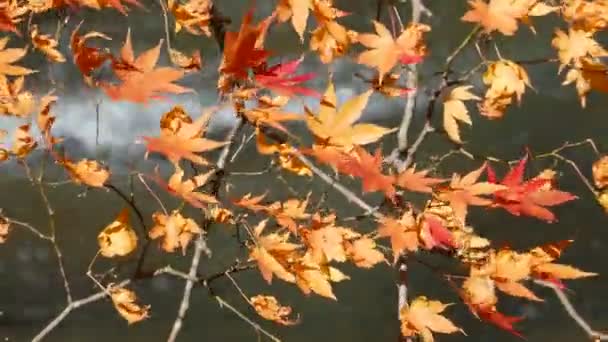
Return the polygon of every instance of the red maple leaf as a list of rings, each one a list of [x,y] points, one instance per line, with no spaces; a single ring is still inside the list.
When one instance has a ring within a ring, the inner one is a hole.
[[[475,311],[479,318],[495,325],[501,329],[505,330],[512,334],[521,338],[525,338],[522,334],[514,328],[513,324],[523,320],[523,317],[513,316],[509,316],[497,311],[495,307],[484,308],[482,307],[478,307]]]
[[[454,240],[452,232],[446,227],[444,225],[441,220],[436,217],[432,215],[425,215],[421,235],[427,249],[432,249],[436,247],[447,249],[456,248],[457,246]]]
[[[337,169],[342,173],[361,178],[363,190],[364,192],[383,191],[389,199],[394,200],[395,194],[395,189],[393,185],[394,181],[394,177],[382,173],[382,167],[383,159],[380,148],[372,155],[363,148],[356,145],[351,155],[346,155],[337,165]]]
[[[319,98],[321,97],[320,93],[312,89],[300,86],[299,84],[315,78],[315,73],[307,73],[299,75],[294,75],[303,58],[299,58],[285,63],[280,63],[269,68],[261,68],[255,71],[255,81],[258,85],[271,90],[281,95],[290,96],[297,94]]]
[[[523,180],[527,156],[525,156],[518,164],[507,173],[499,184],[506,186],[507,188],[494,192],[494,199],[493,206],[503,208],[513,215],[517,216],[524,215],[533,217],[550,222],[556,221],[555,215],[545,207],[558,205],[577,198],[578,197],[567,192],[552,189],[553,185],[553,181],[550,177],[538,176],[526,181]],[[498,183],[496,176],[492,168],[487,166],[488,181],[492,183]]]

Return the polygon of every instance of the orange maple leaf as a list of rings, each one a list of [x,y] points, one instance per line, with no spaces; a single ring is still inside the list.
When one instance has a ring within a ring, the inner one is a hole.
[[[378,234],[379,237],[389,237],[394,258],[395,263],[403,251],[416,251],[419,245],[417,224],[412,212],[408,210],[398,219],[388,217],[384,217],[379,221]]]
[[[414,166],[403,171],[396,175],[395,184],[403,188],[411,191],[428,193],[432,193],[432,186],[447,181],[443,179],[428,177],[427,176],[430,170],[426,170],[416,171]]]
[[[367,65],[376,68],[379,73],[379,83],[382,83],[383,77],[388,72],[399,62],[403,64],[410,64],[420,62],[426,54],[427,50],[423,40],[423,34],[431,29],[428,25],[416,23],[410,24],[395,40],[389,30],[381,22],[373,21],[376,34],[359,34],[357,38],[358,42],[371,49],[360,54],[357,60],[358,63]]]
[[[465,222],[467,211],[467,206],[471,205],[478,206],[488,206],[494,202],[490,199],[479,196],[493,194],[497,191],[505,188],[505,186],[488,182],[479,182],[477,181],[487,166],[485,162],[480,168],[469,173],[463,177],[455,173],[452,178],[448,189],[439,193],[438,198],[443,201],[449,202],[454,210],[456,217]]]
[[[212,111],[207,111],[193,123],[191,119],[180,107],[176,107],[161,118],[161,133],[159,137],[152,137],[144,136],[143,138],[147,143],[146,148],[148,152],[156,152],[165,155],[168,160],[176,164],[182,159],[186,159],[198,164],[207,164],[207,161],[197,153],[208,151],[225,145],[228,142],[220,142],[200,137],[204,132],[209,121]],[[179,111],[183,114],[174,114]]]
[[[382,173],[383,157],[380,148],[377,149],[373,156],[363,148],[359,146],[355,146],[353,151],[337,164],[338,170],[342,173],[360,178],[362,182],[362,187],[364,192],[382,191],[391,200],[395,200],[396,191],[393,184],[395,179],[393,176]]]
[[[270,54],[270,53],[262,48],[266,32],[273,18],[273,15],[267,18],[256,25],[251,24],[253,17],[253,7],[244,15],[239,32],[226,32],[225,37],[222,61],[219,67],[219,73],[229,75],[237,79],[246,79],[248,76],[248,69],[260,66]]]
[[[114,72],[121,82],[120,84],[102,84],[102,88],[111,99],[116,100],[122,100],[141,103],[146,103],[151,99],[162,99],[161,93],[168,93],[179,94],[187,92],[192,92],[194,90],[172,83],[185,76],[185,71],[168,67],[164,67],[154,68],[158,60],[161,46],[163,42],[162,39],[158,45],[144,52],[135,58],[131,42],[130,31],[128,31],[126,40],[121,50],[121,54],[120,59],[113,59],[112,66]]]
[[[263,220],[253,229],[255,240],[255,244],[250,247],[250,253],[249,258],[256,261],[263,278],[270,284],[274,275],[283,280],[292,283],[296,282],[296,277],[290,270],[290,260],[297,251],[300,246],[296,244],[288,242],[289,237],[289,233],[285,234],[272,233],[264,235],[262,233],[268,220]]]

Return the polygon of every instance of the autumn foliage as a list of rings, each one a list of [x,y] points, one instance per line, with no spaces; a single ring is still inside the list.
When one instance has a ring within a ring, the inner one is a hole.
[[[584,143],[567,144],[546,155],[525,151],[514,161],[474,155],[463,148],[475,120],[501,120],[513,106],[525,105],[526,92],[535,88],[526,64],[500,56],[484,58],[473,70],[454,70],[451,62],[482,39],[508,38],[523,30],[535,30],[533,22],[549,15],[563,24],[548,43],[556,52],[548,61],[563,78],[565,87],[572,84],[583,108],[590,92],[608,92],[607,52],[595,36],[607,28],[607,1],[471,0],[461,19],[472,31],[446,59],[445,68],[436,74],[439,85],[428,85],[434,94],[426,105],[426,120],[419,140],[402,141],[413,112],[406,113],[401,126],[391,127],[361,120],[371,101],[382,96],[410,104],[424,85],[412,83],[416,70],[434,52],[426,38],[433,28],[422,16],[411,21],[404,6],[380,0],[378,18],[368,20],[368,31],[355,31],[344,23],[351,14],[334,6],[331,0],[279,0],[271,13],[261,14],[253,1],[240,18],[225,18],[214,0],[159,0],[167,20],[167,35],[192,35],[202,40],[215,40],[222,56],[217,69],[218,104],[194,115],[178,105],[162,115],[156,136],[133,137],[147,149],[144,155],[161,157],[168,162],[148,161],[170,167],[172,173],[132,171],[130,176],[159,202],[144,218],[135,201],[112,184],[120,173],[91,158],[74,160],[52,127],[63,118],[53,107],[64,95],[50,83],[45,94],[36,94],[28,81],[37,72],[21,60],[29,53],[45,57],[50,68],[57,63],[72,63],[80,73],[83,87],[102,93],[103,101],[128,102],[146,106],[173,96],[195,96],[194,90],[182,84],[182,79],[210,68],[203,61],[206,51],[187,53],[174,49],[165,38],[142,50],[133,48],[139,32],[134,28],[115,38],[103,32],[103,27],[88,31],[72,17],[81,11],[115,10],[124,15],[148,9],[149,3],[135,0],[80,0],[28,1],[7,0],[0,2],[0,114],[22,122],[13,132],[0,131],[0,161],[17,163],[45,195],[43,177],[31,177],[30,162],[37,151],[63,169],[67,180],[91,191],[118,191],[124,209],[98,227],[98,250],[87,273],[129,324],[148,318],[155,308],[141,303],[127,284],[164,274],[183,278],[189,284],[210,288],[209,279],[200,278],[197,267],[202,253],[229,247],[206,244],[215,224],[228,226],[245,250],[244,255],[217,277],[229,277],[258,317],[286,326],[302,324],[295,310],[270,294],[245,295],[230,274],[253,269],[266,283],[281,282],[297,287],[304,295],[343,300],[335,289],[335,283],[358,280],[345,271],[345,263],[364,269],[382,268],[389,272],[409,262],[432,255],[452,260],[459,267],[445,270],[429,266],[442,284],[454,290],[453,304],[425,297],[405,298],[395,313],[395,327],[404,336],[432,342],[437,334],[463,334],[456,317],[451,317],[450,306],[462,304],[477,318],[522,337],[515,324],[522,319],[501,310],[500,299],[506,295],[533,302],[544,301],[532,285],[548,282],[563,290],[570,280],[597,275],[560,262],[560,256],[574,240],[554,241],[520,250],[480,234],[470,212],[500,211],[549,223],[557,221],[556,206],[567,207],[580,196],[559,187],[559,173],[552,168],[533,173],[528,166],[535,158],[567,161],[560,150]],[[230,164],[244,144],[255,144],[258,157],[269,161],[269,172],[320,181],[352,203],[358,215],[353,219],[338,214],[337,207],[312,190],[299,193],[245,193],[230,186]],[[345,99],[337,97],[337,84],[331,71],[304,71],[305,61],[317,60],[328,67],[341,58],[356,64],[364,89]],[[592,169],[577,172],[601,205],[608,209],[608,157],[598,156]],[[136,275],[122,282],[111,282],[90,272],[97,258],[110,259],[118,264],[127,256],[138,259]],[[273,28],[291,26],[306,52],[298,56],[279,56],[265,46]],[[193,259],[190,271],[164,267],[148,270],[142,263],[151,248]],[[436,134],[454,147],[432,160],[417,159],[416,150],[428,134]],[[221,109],[233,111],[237,127],[223,138],[209,138],[209,124]],[[21,243],[11,239],[11,230],[26,226],[6,208],[0,212],[0,244]],[[467,171],[439,172],[438,166],[452,153],[469,157],[476,165]],[[41,32],[36,19],[50,11],[60,16],[58,32]],[[164,205],[155,192],[170,194],[182,204],[174,208]],[[47,233],[30,226],[33,233],[57,247],[54,231]],[[324,92],[311,85],[312,80],[324,83]],[[121,41],[119,49],[110,48],[112,39]],[[102,68],[112,71],[109,77],[99,77]],[[68,46],[60,46],[62,34],[69,38]],[[400,147],[390,150],[397,134]],[[371,220],[372,231],[360,228]],[[397,286],[408,287],[407,283],[397,278]]]

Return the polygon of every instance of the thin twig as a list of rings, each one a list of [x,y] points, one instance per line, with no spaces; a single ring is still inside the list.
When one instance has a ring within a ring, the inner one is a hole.
[[[557,297],[568,314],[585,332],[592,341],[608,341],[608,334],[604,333],[598,331],[593,329],[585,319],[579,314],[570,301],[562,289],[555,284],[547,281],[535,279],[534,282],[539,285],[550,288],[554,291]]]
[[[166,208],[158,196],[151,188],[145,180],[142,174],[140,173],[137,174],[138,178],[150,194],[157,202],[163,211],[164,215],[168,215],[168,212]]]
[[[253,321],[246,316],[231,305],[225,301],[225,300],[218,296],[213,296],[218,302],[221,308],[226,307],[234,313],[240,318],[251,326],[257,333],[261,333],[269,337],[273,341],[278,342],[282,341],[278,338],[264,329],[257,323]]]
[[[74,310],[85,305],[99,300],[107,296],[107,292],[103,290],[79,300],[73,301],[66,306],[63,311],[59,313],[56,317],[43,328],[37,335],[32,338],[32,342],[39,342],[54,329]],[[125,280],[116,285],[118,287],[123,287],[130,283],[131,280]]]

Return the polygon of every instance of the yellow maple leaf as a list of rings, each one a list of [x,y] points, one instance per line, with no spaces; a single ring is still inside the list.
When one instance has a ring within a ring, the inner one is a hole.
[[[181,247],[183,255],[185,255],[186,249],[193,237],[197,234],[201,234],[202,231],[195,221],[190,218],[184,218],[178,210],[174,210],[168,215],[158,212],[153,213],[152,217],[155,224],[148,232],[149,238],[153,239],[162,238],[161,248],[167,252],[174,252],[176,248]]]
[[[168,0],[167,5],[169,11],[174,15],[175,21],[175,33],[178,33],[183,28],[190,33],[196,35],[200,35],[204,34],[209,38],[212,34],[210,24],[211,24],[212,14],[211,15],[213,3],[209,0],[189,0],[181,3],[176,0]]]
[[[557,29],[555,33],[555,36],[552,41],[552,45],[558,52],[558,57],[560,61],[559,72],[567,65],[573,62],[575,66],[579,66],[582,58],[587,57],[597,58],[608,55],[608,53],[593,37],[593,33],[581,30],[578,30],[570,28],[567,34],[561,30]]]
[[[480,98],[468,91],[473,87],[469,85],[470,86],[462,86],[456,87],[450,90],[443,103],[444,104],[443,117],[443,126],[450,139],[457,143],[461,144],[462,142],[460,135],[458,124],[457,122],[460,121],[472,126],[472,122],[464,101],[471,100],[479,100]]]
[[[62,53],[57,49],[58,45],[58,41],[51,36],[46,34],[41,34],[38,30],[38,25],[32,25],[30,33],[31,40],[34,47],[44,53],[48,60],[58,63],[62,63],[66,61],[66,60]]]
[[[405,306],[400,309],[401,332],[403,336],[410,337],[418,335],[422,337],[422,342],[434,342],[433,332],[449,334],[463,331],[455,325],[441,314],[449,305],[436,300],[429,300],[424,296],[419,296],[413,300],[409,306]]]
[[[250,249],[249,259],[257,261],[258,267],[264,279],[270,284],[274,275],[283,280],[292,283],[296,282],[296,277],[290,270],[290,265],[292,257],[299,247],[298,245],[288,242],[289,234],[283,234],[273,233],[262,235],[262,232],[267,224],[267,220],[262,220],[254,229],[254,235],[256,239],[255,244]]]
[[[149,305],[142,306],[136,303],[137,298],[135,292],[127,289],[110,286],[108,290],[115,308],[122,317],[130,324],[136,323],[149,317]]]
[[[27,51],[26,49],[18,48],[5,48],[9,40],[9,37],[5,37],[0,40],[0,74],[4,75],[15,76],[22,76],[30,74],[36,71],[20,66],[14,65],[12,63],[16,62],[23,58],[26,55]]]
[[[386,134],[394,130],[392,130],[374,124],[364,123],[354,124],[361,116],[364,108],[365,108],[372,93],[371,90],[351,98],[338,108],[334,84],[330,82],[324,95],[321,101],[318,115],[314,115],[311,110],[305,107],[307,113],[306,122],[308,127],[318,140],[328,145],[332,145],[349,150],[355,145],[364,145],[376,141]]]
[[[134,251],[137,245],[137,237],[129,222],[129,212],[128,208],[124,208],[119,214],[114,221],[105,227],[99,234],[97,238],[100,249],[100,254],[106,257],[124,256],[129,254]]]
[[[268,320],[273,321],[282,325],[290,326],[299,323],[299,318],[291,319],[288,317],[292,312],[292,308],[288,306],[282,306],[274,296],[262,295],[257,295],[250,298],[250,302],[253,307],[260,316]]]
[[[586,107],[586,95],[593,89],[604,93],[608,93],[608,67],[601,63],[587,58],[582,58],[580,61],[580,67],[576,67],[568,70],[563,85],[574,83],[582,107]]]
[[[92,187],[103,187],[110,176],[110,172],[95,160],[83,159],[75,163],[68,159],[64,159],[59,162],[65,167],[73,181],[77,184],[85,184]]]
[[[479,107],[481,114],[489,118],[494,119],[502,117],[507,106],[512,102],[513,96],[520,102],[527,86],[531,87],[529,78],[525,70],[521,66],[510,60],[500,60],[495,62],[490,63],[486,71],[483,75],[483,82],[489,86],[484,97],[484,101]]]

